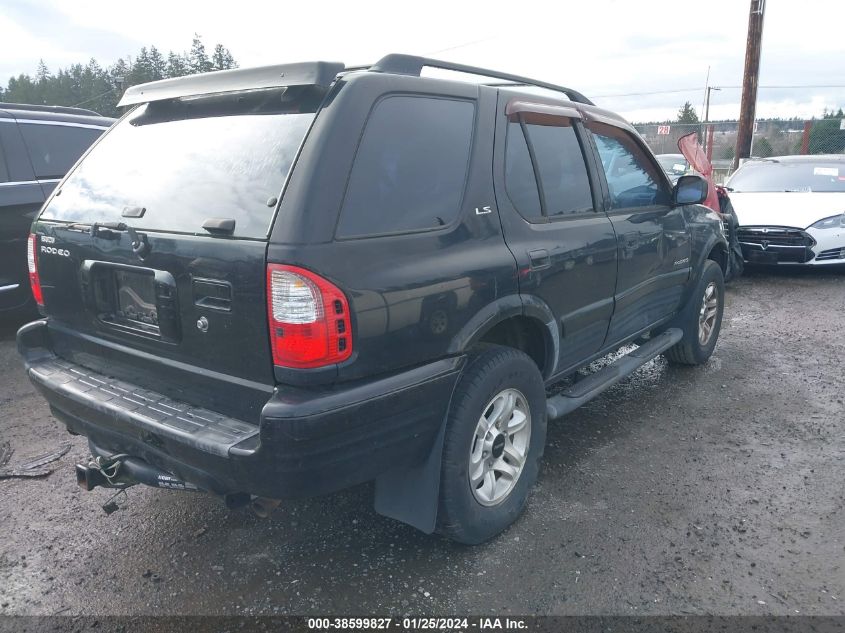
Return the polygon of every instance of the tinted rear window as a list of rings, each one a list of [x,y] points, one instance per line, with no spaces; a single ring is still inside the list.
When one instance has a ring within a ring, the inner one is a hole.
[[[375,108],[367,124],[353,166],[337,232],[339,238],[421,230],[447,225],[455,219],[460,211],[469,159],[474,117],[474,105],[468,101],[410,96],[394,96],[382,100]]]
[[[35,123],[19,122],[19,127],[28,149],[33,168],[37,179],[50,179],[63,177],[78,159],[103,132],[103,128],[91,127],[69,126],[51,123]]]
[[[581,148],[572,125],[558,126],[527,124],[526,128],[534,151],[545,200],[545,208],[547,216],[555,216],[592,210],[593,204],[589,180]]]
[[[506,143],[505,178],[505,187],[510,198],[517,210],[527,219],[540,218],[542,215],[536,177],[525,137],[521,125],[517,122],[509,122]]]
[[[62,186],[61,195],[55,197],[42,214],[43,219],[90,223],[96,221],[125,222],[138,229],[205,234],[201,224],[208,218],[230,218],[236,220],[234,236],[265,239],[270,229],[276,203],[299,148],[314,117],[313,108],[306,112],[296,104],[280,105],[277,93],[260,103],[230,97],[222,103],[212,100],[144,104],[110,130]],[[142,207],[146,209],[142,218],[123,219],[121,215],[124,207]]]
[[[743,165],[731,178],[727,183],[731,190],[738,192],[782,192],[786,191],[811,192],[845,192],[845,162],[817,160],[780,162],[776,160],[761,162],[750,162]]]

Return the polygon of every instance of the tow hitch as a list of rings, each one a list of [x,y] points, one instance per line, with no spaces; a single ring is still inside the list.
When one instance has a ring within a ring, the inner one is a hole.
[[[76,465],[76,473],[77,483],[83,490],[90,491],[97,487],[120,489],[125,489],[140,483],[153,487],[189,491],[201,491],[196,485],[182,480],[137,458],[122,454],[107,458],[100,456],[90,458],[87,462]]]

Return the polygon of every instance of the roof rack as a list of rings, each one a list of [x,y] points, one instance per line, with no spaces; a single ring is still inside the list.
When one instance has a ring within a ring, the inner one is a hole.
[[[31,111],[81,115],[96,116],[102,116],[98,112],[88,109],[66,106],[41,105],[33,104],[27,104],[0,102],[0,109],[5,110],[14,110]]]
[[[391,54],[384,57],[368,69],[372,71],[416,76],[420,76],[424,67],[437,68],[514,82],[510,85],[533,86],[564,93],[570,101],[590,105],[594,105],[592,101],[579,92],[569,88],[512,74],[476,67],[417,56],[401,54]]]

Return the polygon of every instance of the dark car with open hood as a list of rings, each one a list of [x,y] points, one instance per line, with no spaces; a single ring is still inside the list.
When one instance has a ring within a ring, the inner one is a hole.
[[[565,415],[662,352],[672,363],[703,364],[716,346],[724,303],[723,270],[728,252],[717,215],[700,204],[708,189],[698,176],[684,176],[673,186],[636,131],[619,116],[597,107],[575,90],[504,73],[404,55],[390,55],[365,69],[320,62],[225,71],[131,87],[120,102],[131,109],[60,183],[31,228],[29,274],[44,317],[21,328],[17,341],[30,378],[68,431],[88,437],[92,457],[77,466],[77,480],[84,489],[141,484],[218,494],[232,507],[250,504],[261,513],[281,499],[323,494],[374,480],[377,512],[464,543],[481,543],[517,519],[538,476],[548,420]],[[638,345],[586,377],[576,371],[632,342]],[[422,76],[425,67],[441,68],[444,77]],[[466,82],[466,72],[489,83]]]

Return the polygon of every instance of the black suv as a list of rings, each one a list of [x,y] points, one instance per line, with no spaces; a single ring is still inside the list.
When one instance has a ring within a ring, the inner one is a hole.
[[[30,272],[46,318],[23,326],[17,338],[30,377],[70,432],[88,436],[93,457],[77,467],[77,480],[85,489],[143,484],[222,494],[231,507],[252,502],[258,511],[282,498],[324,494],[374,479],[376,511],[468,544],[493,537],[517,518],[538,475],[548,420],[572,410],[661,352],[673,363],[702,364],[714,350],[721,321],[726,244],[717,215],[701,205],[707,186],[698,176],[682,177],[674,188],[633,127],[572,90],[507,74],[404,55],[389,55],[370,68],[323,62],[226,71],[132,87],[120,103],[132,107],[60,184],[31,229]],[[420,76],[428,66],[492,77],[496,86]],[[633,341],[640,345],[594,374],[572,382],[575,371]]]
[[[25,254],[30,227],[39,210],[56,185],[83,153],[114,121],[89,110],[78,108],[0,103],[0,317],[13,317],[30,312],[35,315],[35,303],[31,294]]]

